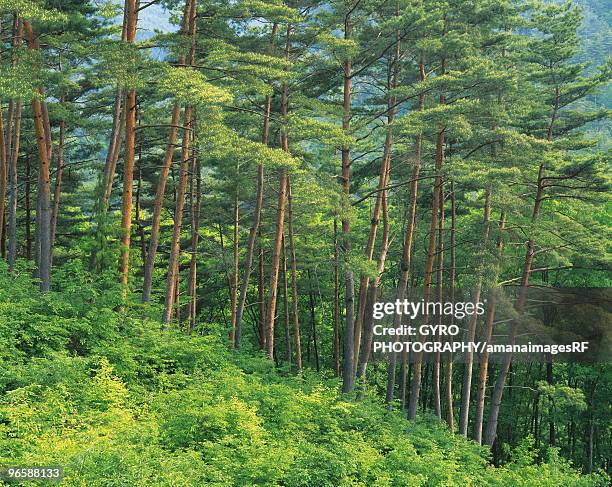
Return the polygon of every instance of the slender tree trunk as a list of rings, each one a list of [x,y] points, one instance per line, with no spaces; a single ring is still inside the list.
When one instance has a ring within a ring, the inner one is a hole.
[[[286,167],[280,169],[278,200],[275,234],[270,275],[269,298],[266,314],[265,332],[266,336],[266,351],[270,359],[274,359],[274,327],[276,307],[279,268],[282,239],[284,232],[285,209],[288,171]],[[287,83],[284,83],[281,92],[281,115],[283,119],[283,125],[281,128],[281,149],[289,154],[289,145],[287,129],[288,117],[288,105],[289,89]],[[291,40],[292,26],[288,25],[287,30],[285,52],[285,58],[288,59]]]
[[[236,318],[235,347],[240,349],[242,334],[242,321],[248,290],[250,277],[252,270],[253,258],[256,242],[256,238],[258,233],[261,220],[261,213],[263,202],[264,178],[264,168],[262,164],[259,164],[257,170],[257,185],[256,204],[254,214],[253,224],[250,230],[247,244],[243,278],[236,309]],[[271,109],[271,96],[267,95],[265,100],[264,109],[264,117],[262,133],[262,144],[267,146],[269,142],[270,121]],[[272,28],[270,45],[272,51],[275,42],[278,24],[274,23]]]
[[[259,319],[259,345],[262,350],[266,350],[266,333],[265,324],[266,316],[265,293],[265,281],[264,258],[264,252],[261,235],[261,227],[259,231],[258,273],[258,297]]]
[[[245,269],[236,311],[236,324],[235,347],[240,349],[242,334],[242,321],[247,295],[250,275],[252,270],[253,258],[256,242],[257,235],[261,220],[261,213],[263,202],[264,176],[264,169],[263,165],[259,164],[257,170],[257,188],[256,203],[253,224],[250,230],[246,252],[246,257],[244,265]],[[271,100],[270,96],[267,96],[265,106],[266,113],[264,123],[262,142],[267,145],[269,134],[269,124]]]
[[[156,189],[151,226],[151,232],[149,246],[144,265],[143,289],[141,298],[142,302],[148,302],[151,298],[155,260],[159,243],[161,214],[163,210],[165,191],[169,174],[173,164],[173,156],[177,145],[176,141],[181,109],[180,104],[176,101],[173,107],[167,143]],[[192,43],[187,62],[190,66],[194,61],[194,46],[196,31],[196,0],[187,0],[184,8],[181,29],[181,35],[190,36]],[[179,56],[179,64],[185,63],[185,56]]]
[[[143,149],[143,136],[142,131],[139,134],[137,171],[138,177],[137,182],[135,213],[136,224],[138,228],[139,240],[141,255],[141,259],[144,265],[146,261],[146,254],[145,231],[142,216],[142,207],[141,207],[143,179],[142,174],[142,167],[143,159],[142,155]],[[138,116],[138,123],[140,126],[140,116]]]
[[[410,194],[409,211],[407,217],[407,223],[403,242],[400,266],[400,272],[396,294],[396,299],[403,300],[405,297],[408,284],[409,273],[411,265],[413,238],[416,226],[416,217],[418,186],[418,179],[420,174],[422,153],[422,133],[417,133],[415,140],[415,153],[411,184],[410,185]],[[394,387],[396,359],[395,354],[391,354],[389,360],[389,367],[387,381],[387,392],[386,397],[387,403],[391,403]],[[426,77],[424,64],[421,59],[419,66],[419,76],[421,82],[425,81]],[[405,374],[407,370],[408,353],[403,353],[401,366]],[[399,390],[401,400],[403,403],[406,396],[406,385],[404,381]],[[418,110],[422,111],[424,107],[425,98],[424,94],[420,94],[418,100]],[[394,318],[394,327],[401,325],[401,319],[397,314]]]
[[[62,179],[64,167],[65,130],[65,121],[61,120],[59,123],[59,132],[57,156],[57,166],[53,201],[53,205],[51,217],[50,237],[51,253],[50,257],[52,262],[53,256],[53,248],[55,244],[55,239],[60,206]]]
[[[283,308],[285,331],[285,360],[291,369],[292,357],[290,322],[289,303],[288,296],[289,294],[288,289],[287,268],[286,241],[283,235],[282,244],[282,275],[283,299],[284,310]]]
[[[379,222],[383,188],[388,184],[388,168],[391,158],[391,149],[393,141],[392,130],[388,128],[385,140],[377,190],[377,195],[370,223],[370,231],[366,247],[365,256],[368,261],[372,261]],[[354,363],[358,363],[363,325],[366,309],[367,294],[370,282],[370,278],[366,275],[361,276],[358,300],[358,308],[355,320],[355,335],[354,340],[355,354]],[[392,123],[395,113],[394,107],[396,103],[396,97],[390,97],[388,104],[389,115],[388,116],[388,124]]]
[[[9,270],[13,270],[16,257],[16,221],[17,199],[17,162],[13,163],[13,153],[19,154],[19,137],[21,118],[21,108],[22,104],[21,100],[18,101],[12,100],[9,103],[8,118],[8,124],[6,132],[6,147],[4,151],[5,157],[4,173],[5,179],[0,185],[5,185],[5,191],[0,204],[4,205],[4,198],[8,189],[9,200],[8,210],[5,218],[3,209],[1,218],[2,222],[2,227],[0,227],[1,239],[0,244],[2,248],[2,255],[5,256],[6,243],[6,234],[9,234],[8,256]],[[16,52],[23,36],[21,24],[17,14],[13,14],[11,48],[12,46],[11,62],[11,67],[16,68]],[[17,147],[16,151],[13,150],[15,143]],[[13,136],[14,128],[17,135]],[[13,250],[11,254],[11,245],[13,245]],[[1,135],[4,137],[4,130]]]
[[[488,419],[484,436],[484,443],[489,446],[492,446],[496,438],[498,418],[506,379],[511,366],[512,354],[504,354],[504,359],[502,364],[492,393]],[[527,243],[527,248],[524,261],[519,295],[515,304],[515,309],[520,318],[523,314],[527,297],[526,287],[529,285],[529,276],[533,261],[534,255],[534,242],[531,238]],[[508,342],[512,345],[515,341],[517,325],[517,321],[515,320],[511,323]]]
[[[308,269],[307,274],[309,285],[309,299],[311,315],[312,333],[313,346],[315,359],[315,366],[318,373],[320,370],[320,359],[318,347],[317,331],[316,322],[315,303],[313,293],[312,279],[310,269]]]
[[[266,313],[265,333],[266,335],[266,348],[269,359],[274,359],[274,325],[276,309],[278,279],[282,238],[284,227],[285,207],[287,180],[287,168],[281,168],[280,175],[275,235],[270,274],[269,297]]]
[[[477,443],[481,444],[482,440],[484,412],[489,361],[489,354],[486,349],[481,356],[480,360],[477,392],[476,409],[474,429],[474,438]],[[493,328],[497,302],[497,290],[493,289],[489,294],[487,313],[485,317],[485,328],[483,341],[490,343],[492,338]],[[499,260],[503,252],[503,241],[500,235],[497,240],[497,256]],[[505,228],[505,214],[503,211],[499,223],[499,230],[501,234]]]
[[[238,272],[239,242],[239,210],[238,187],[235,188],[236,193],[234,198],[233,215],[233,260],[231,282],[231,294],[230,298],[231,314],[231,323],[230,342],[232,347],[236,348],[235,338],[236,336],[236,307],[237,303],[238,281],[239,277]]]
[[[287,182],[287,196],[288,218],[288,233],[291,262],[291,278],[292,300],[292,317],[294,333],[296,360],[296,367],[299,372],[302,368],[301,335],[299,316],[299,298],[297,284],[297,263],[294,236],[293,227],[293,211],[291,182],[288,175]]]
[[[39,158],[39,173],[38,177],[39,185],[37,210],[37,218],[38,222],[37,231],[38,235],[37,246],[40,250],[38,254],[38,276],[40,280],[40,292],[48,292],[50,288],[50,267],[51,263],[50,258],[51,245],[50,236],[50,221],[51,217],[50,198],[50,173],[51,139],[50,128],[43,101],[36,96],[32,101],[32,108]],[[33,50],[38,50],[38,42],[33,33],[31,24],[24,20],[24,29],[28,37],[28,47]],[[38,91],[42,94],[42,89]]]
[[[9,196],[9,205],[7,214],[9,239],[8,248],[8,256],[9,270],[13,272],[16,261],[17,253],[17,217],[18,195],[18,164],[20,145],[21,126],[22,114],[22,100],[11,101],[9,133],[8,140],[10,149],[7,153],[8,160]],[[13,20],[13,31],[12,42],[13,52],[16,52],[16,48],[21,44],[23,36],[23,24],[15,13]],[[17,56],[13,55],[11,63],[12,67],[16,66]]]
[[[510,369],[512,360],[512,354],[504,354],[504,360],[501,367],[492,393],[491,402],[487,424],[484,437],[484,443],[491,447],[495,441],[497,430],[498,419],[506,378]],[[532,236],[527,242],[519,293],[515,306],[518,316],[522,318],[527,298],[527,287],[529,284],[529,278],[535,254],[535,242]],[[537,189],[535,197],[531,220],[534,224],[538,219],[544,197],[545,181],[545,167],[543,162],[539,165],[536,185]],[[547,140],[552,142],[553,127],[556,117],[558,105],[558,96],[557,96],[548,131]],[[515,339],[517,324],[517,320],[513,320],[510,327],[509,342],[513,344]]]
[[[344,211],[342,219],[342,250],[345,266],[345,319],[344,342],[344,354],[342,392],[347,393],[352,391],[355,377],[354,370],[355,347],[354,308],[354,279],[353,272],[350,262],[351,245],[350,236],[350,222],[348,211]],[[343,65],[343,115],[342,128],[347,135],[350,131],[351,104],[352,60],[347,59]],[[342,177],[343,203],[348,210],[349,206],[350,190],[350,148],[346,145],[342,150]],[[352,36],[352,20],[350,14],[345,17],[344,34],[345,40],[350,40]]]
[[[450,292],[450,298],[451,302],[455,302],[456,261],[456,198],[454,182],[452,180],[450,184],[451,208],[451,220],[450,243],[450,263],[451,267],[449,280]],[[450,431],[454,433],[455,425],[453,395],[453,354],[450,350],[447,355],[447,363],[445,385],[447,412],[447,421]],[[449,324],[454,325],[454,315],[451,315]],[[449,335],[449,341],[453,343],[453,337]]]
[[[461,406],[459,422],[459,433],[465,437],[468,435],[468,428],[471,393],[473,364],[473,352],[467,351],[465,360],[462,390]],[[482,240],[480,241],[481,253],[485,250],[489,236],[490,230],[491,198],[491,191],[487,190],[485,199]],[[482,258],[478,265],[479,267],[478,272],[479,274],[472,298],[473,303],[479,302],[482,290],[482,276],[484,263]],[[470,317],[467,334],[466,342],[473,342],[476,334],[477,315],[475,314]]]
[[[440,187],[440,204],[438,228],[438,243],[437,274],[436,282],[437,290],[437,299],[440,304],[444,300],[443,291],[444,247],[444,231],[445,215],[444,208],[445,202],[444,187]],[[433,398],[435,414],[438,418],[442,419],[441,398],[440,375],[441,360],[440,352],[436,352],[434,357],[433,370]],[[439,325],[442,325],[443,315],[440,315],[437,320]]]
[[[104,168],[99,208],[100,215],[105,216],[109,206],[112,190],[112,186],[115,174],[125,127],[125,114],[123,110],[124,106],[125,94],[119,87],[116,92],[113,110],[113,120],[110,141]]]
[[[13,134],[13,140],[11,147],[9,170],[9,190],[8,227],[9,239],[8,254],[9,270],[13,270],[16,262],[17,252],[17,214],[18,192],[18,164],[20,145],[21,122],[22,116],[22,102],[18,100],[15,104]]]
[[[26,260],[32,260],[31,214],[31,168],[29,155],[26,155],[26,169],[25,192],[25,228],[26,250]]]
[[[177,195],[171,249],[168,266],[168,272],[166,286],[165,304],[162,319],[165,328],[170,321],[174,305],[177,278],[179,270],[180,244],[183,214],[189,166],[190,143],[192,134],[192,107],[188,106],[185,110],[184,115],[184,123],[179,180],[179,186],[177,191]]]
[[[121,238],[120,281],[123,286],[127,286],[129,277],[129,262],[131,237],[133,178],[135,153],[135,135],[137,100],[136,89],[129,89],[126,94],[125,103],[126,120],[125,125],[125,146],[122,203]],[[138,0],[125,0],[126,41],[131,44],[135,43],[138,8]]]
[[[384,146],[379,177],[376,200],[373,213],[371,218],[370,229],[365,256],[368,261],[372,261],[379,220],[383,189],[388,185],[391,161],[392,157],[393,136],[393,132],[390,127],[394,120],[397,110],[397,97],[393,95],[388,96],[387,111],[387,129]],[[355,354],[354,363],[358,368],[361,341],[363,325],[365,317],[368,289],[370,285],[370,278],[364,274],[361,278],[358,302],[358,310],[355,322],[354,352]],[[399,64],[401,53],[401,47],[398,33],[395,47],[395,51],[387,87],[388,93],[397,87],[399,72]]]
[[[193,150],[191,160],[191,174],[192,172],[190,198],[191,206],[191,258],[188,284],[189,306],[189,331],[191,332],[195,326],[197,314],[197,262],[199,234],[199,226],[202,196],[202,184],[200,163],[196,156],[195,150]]]
[[[549,427],[549,446],[556,447],[556,431],[554,417],[554,410],[555,406],[554,401],[550,398]],[[546,364],[546,369],[547,383],[552,386],[554,384],[553,365],[553,360],[551,355],[549,355],[548,360]]]
[[[385,189],[382,193],[381,205],[382,211],[383,229],[380,252],[377,262],[376,276],[370,284],[366,298],[367,307],[365,315],[364,330],[364,335],[357,370],[357,377],[363,380],[365,377],[367,366],[371,353],[373,338],[373,314],[372,310],[377,298],[378,291],[389,247],[389,223],[388,200],[388,194]],[[390,166],[388,166],[386,171],[390,171]],[[387,175],[387,180],[389,179],[389,175]]]
[[[148,251],[146,255],[144,270],[144,278],[142,296],[142,302],[148,302],[151,297],[153,273],[160,234],[160,224],[166,186],[169,174],[173,161],[173,156],[176,144],[177,127],[179,123],[181,107],[177,101],[174,105],[171,120],[171,125],[164,157],[157,184],[151,226],[151,231]]]
[[[8,177],[7,176],[8,169],[7,156],[7,147],[3,118],[4,120],[3,109],[0,104],[0,240],[3,244],[5,240],[5,204],[6,198]],[[4,257],[4,245],[2,245],[2,257]]]
[[[126,94],[121,88],[117,87],[115,95],[115,99],[113,107],[113,120],[110,140],[105,162],[100,195],[99,209],[100,223],[102,223],[108,211],[117,164],[124,136],[127,112],[125,106]],[[129,25],[128,14],[138,15],[133,12],[137,5],[128,5],[129,2],[135,0],[125,0],[125,5],[123,15],[122,35],[121,36],[122,41],[128,42],[128,27],[130,27],[130,35],[134,31],[134,38],[131,42],[135,41],[135,33],[137,18],[134,21],[134,25]],[[101,234],[104,230],[98,227],[99,237],[101,239],[105,238]]]
[[[441,174],[444,158],[445,128],[440,126],[437,134],[436,147],[435,168],[436,174],[434,182],[432,210],[431,215],[430,235],[426,263],[424,273],[423,299],[426,304],[430,297],[436,246],[436,236],[442,184],[442,174]],[[418,405],[421,386],[422,364],[422,353],[416,353],[415,358],[408,411],[408,419],[415,419]],[[440,104],[446,103],[443,94],[440,98]],[[427,315],[423,318],[427,321]]]
[[[339,247],[338,238],[337,219],[334,218],[333,226],[334,238],[334,313],[333,317],[334,321],[333,330],[333,348],[334,372],[336,377],[340,377],[340,305],[339,301],[340,297],[339,266]]]

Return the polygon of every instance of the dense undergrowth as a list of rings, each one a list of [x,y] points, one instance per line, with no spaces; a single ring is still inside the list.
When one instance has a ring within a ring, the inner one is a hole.
[[[528,440],[514,452],[512,463],[496,468],[489,465],[487,450],[448,432],[443,424],[426,417],[412,423],[369,399],[348,402],[339,396],[336,380],[307,371],[302,377],[291,376],[255,354],[232,355],[221,342],[222,330],[209,329],[208,333],[187,335],[179,331],[160,331],[159,322],[149,318],[158,311],[133,305],[121,306],[121,291],[102,276],[91,277],[74,264],[58,269],[57,290],[42,297],[32,284],[29,270],[21,269],[17,277],[10,277],[4,268],[0,268],[0,465],[63,465],[66,486],[331,486],[608,486],[603,475],[582,476],[551,450],[545,463],[537,461]]]

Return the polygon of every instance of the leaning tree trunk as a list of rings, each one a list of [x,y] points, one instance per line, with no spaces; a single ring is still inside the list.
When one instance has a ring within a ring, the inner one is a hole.
[[[473,363],[473,351],[467,351],[465,360],[461,401],[461,405],[459,421],[459,433],[467,438],[468,432],[469,415],[471,394]],[[483,233],[481,243],[480,241],[481,253],[485,250],[489,236],[490,230],[491,200],[491,191],[487,190],[485,198],[483,228]],[[479,302],[482,290],[482,275],[483,271],[484,259],[480,259],[478,272],[479,274],[472,298],[472,302]],[[478,316],[475,314],[470,317],[468,325],[467,336],[467,342],[470,343],[474,341],[475,337],[477,320]]]
[[[397,112],[397,99],[396,95],[389,95],[387,105],[387,131],[384,145],[374,210],[371,218],[370,231],[366,247],[365,257],[368,261],[372,260],[379,222],[382,194],[390,179],[389,175],[393,142],[393,132],[390,127],[394,120]],[[358,309],[355,321],[354,351],[355,355],[354,362],[357,369],[358,369],[361,340],[365,314],[371,310],[365,308],[370,305],[367,301],[368,289],[370,285],[370,278],[364,274],[361,278],[358,302]],[[393,61],[387,89],[388,93],[397,87],[399,72],[399,62],[401,54],[401,48],[398,32]]]
[[[512,353],[504,354],[504,359],[493,390],[486,429],[484,437],[485,445],[492,446],[496,439],[498,418],[506,379],[512,363]],[[520,318],[523,314],[527,297],[527,288],[535,253],[535,242],[533,238],[530,238],[527,243],[527,247],[524,259],[523,268],[521,279],[521,285],[515,307],[516,312]],[[539,164],[536,186],[537,187],[531,219],[532,223],[536,222],[539,216],[544,197],[545,189],[546,185],[545,180],[545,168],[544,163]],[[557,95],[554,108],[552,113],[547,135],[547,139],[550,143],[553,138],[553,128],[556,118],[558,108],[559,98],[557,89]],[[511,324],[509,336],[509,341],[512,345],[515,340],[517,326],[518,324],[516,318]]]
[[[483,422],[487,379],[489,360],[489,353],[486,349],[481,356],[480,360],[477,390],[476,410],[474,424],[474,438],[477,443],[482,444]],[[483,341],[490,343],[492,338],[493,328],[497,302],[497,291],[493,290],[489,295],[487,313],[485,317],[485,327]],[[503,253],[503,240],[499,234],[497,241],[497,258],[500,259]],[[499,224],[499,228],[500,234],[505,228],[505,213],[502,211]]]
[[[380,215],[382,193],[387,184],[388,168],[391,158],[390,154],[393,141],[392,130],[388,128],[385,140],[379,176],[376,199],[370,223],[370,232],[366,246],[365,257],[368,261],[372,261],[373,257]],[[363,326],[366,310],[366,305],[368,290],[370,284],[370,280],[369,276],[364,274],[361,278],[358,300],[358,307],[355,319],[355,333],[354,340],[355,354],[354,363],[358,364]],[[390,97],[388,104],[389,115],[388,116],[388,124],[392,123],[395,113],[395,97]]]
[[[484,443],[491,447],[495,440],[497,432],[497,423],[502,400],[503,392],[512,361],[512,353],[504,354],[504,359],[502,364],[492,393],[488,419],[484,436]],[[526,287],[529,285],[529,278],[534,256],[534,242],[531,238],[527,243],[527,248],[524,260],[523,269],[521,280],[521,285],[515,308],[518,316],[521,317],[524,311],[527,297]],[[513,345],[515,341],[518,321],[514,319],[510,326],[510,331],[508,339],[509,344]]]
[[[261,220],[261,214],[263,203],[264,177],[264,167],[260,163],[257,168],[257,183],[256,204],[254,214],[253,223],[249,233],[249,237],[247,242],[246,255],[244,267],[245,270],[236,308],[235,329],[235,347],[240,349],[242,334],[242,322],[252,268],[253,260],[257,237]],[[267,146],[269,141],[270,122],[271,110],[271,96],[267,95],[265,99],[264,110],[264,116],[262,134],[262,144]],[[270,50],[272,51],[274,48],[278,24],[274,22],[271,33]]]
[[[65,132],[65,121],[61,120],[59,124],[59,133],[57,151],[57,166],[55,183],[53,201],[53,205],[51,217],[50,236],[51,253],[50,257],[52,262],[53,256],[53,248],[55,244],[56,230],[59,216],[61,193],[63,172],[64,168]]]
[[[179,184],[177,192],[171,248],[168,266],[164,310],[162,318],[165,327],[170,323],[176,295],[178,289],[177,284],[179,269],[180,245],[182,222],[189,165],[189,155],[190,141],[192,134],[192,107],[188,106],[185,110],[184,115],[184,123],[179,180]]]
[[[376,301],[382,274],[383,273],[387,254],[389,247],[389,223],[388,200],[388,194],[386,190],[382,192],[381,205],[382,209],[383,229],[380,252],[377,262],[376,276],[368,288],[368,292],[366,296],[366,301],[367,305],[364,324],[364,333],[361,352],[359,356],[359,360],[357,370],[357,378],[364,381],[369,358],[371,353],[373,338],[373,306]]]
[[[254,252],[261,219],[261,212],[263,204],[264,174],[264,168],[262,164],[259,164],[257,170],[257,184],[256,203],[253,223],[249,234],[246,251],[246,257],[244,265],[244,274],[236,309],[235,328],[235,347],[240,349],[242,334],[242,321],[247,295],[250,277],[252,270]],[[266,113],[264,123],[262,142],[267,145],[269,133],[269,123],[271,99],[269,95],[266,98]]]
[[[266,311],[265,332],[266,338],[266,348],[267,354],[270,359],[274,359],[274,328],[277,298],[277,292],[282,238],[284,227],[287,178],[287,168],[281,168],[280,173],[278,203],[276,221],[275,235],[270,274],[270,291],[268,303]]]
[[[148,302],[151,297],[153,275],[156,255],[159,243],[161,214],[163,210],[164,197],[168,178],[173,162],[173,157],[176,146],[177,129],[179,124],[181,107],[178,101],[174,103],[165,153],[157,184],[151,226],[151,233],[148,251],[145,258],[144,271],[143,289],[141,298],[142,302]],[[187,0],[184,9],[181,30],[182,36],[190,36],[192,44],[187,64],[192,65],[194,61],[194,46],[196,31],[196,0]],[[178,64],[185,64],[185,56],[180,56]]]
[[[437,135],[436,146],[435,169],[436,173],[433,190],[433,199],[431,215],[430,235],[426,263],[424,272],[423,299],[426,304],[430,296],[433,273],[433,267],[436,250],[436,232],[438,224],[438,216],[442,185],[442,174],[441,174],[444,158],[445,128],[440,126]],[[415,353],[415,357],[408,409],[408,419],[415,419],[417,410],[421,386],[422,364],[422,353]],[[445,100],[443,94],[440,98],[440,104],[444,104]],[[427,319],[426,314],[424,319]]]
[[[173,155],[176,145],[176,139],[177,129],[180,118],[180,105],[177,101],[174,105],[171,121],[170,131],[163,162],[160,172],[154,201],[154,205],[152,218],[150,239],[144,267],[144,278],[142,296],[142,302],[148,302],[151,298],[153,274],[160,233],[160,224],[166,185],[169,173],[173,160]]]
[[[288,171],[286,167],[280,168],[278,201],[274,242],[270,274],[269,298],[264,326],[266,352],[270,359],[274,359],[274,329],[277,299],[277,293],[282,237],[284,233],[284,224]],[[281,128],[281,149],[289,154],[288,126],[288,106],[289,88],[287,83],[284,83],[281,90],[281,114],[283,121],[283,125]],[[288,59],[291,40],[292,28],[290,24],[287,27],[285,51],[285,58]]]
[[[422,150],[422,134],[418,133],[415,138],[415,144],[414,163],[410,188],[410,194],[409,209],[407,217],[407,223],[403,242],[400,266],[400,272],[398,284],[396,292],[396,299],[403,300],[405,297],[408,284],[408,280],[411,264],[413,240],[416,226],[416,212],[417,206],[418,184],[421,166]],[[393,353],[390,357],[389,368],[387,382],[387,393],[386,397],[388,404],[392,399],[395,377],[395,364],[396,358]],[[402,375],[402,380],[399,393],[402,404],[404,405],[406,396],[405,389],[406,385],[405,380],[405,375]],[[425,81],[426,77],[424,64],[422,60],[419,63],[419,76],[421,82]],[[418,111],[424,110],[425,95],[421,93],[418,99]],[[404,373],[406,372],[408,355],[407,353],[402,353],[402,369]],[[394,316],[394,326],[399,326],[400,322],[400,317]],[[392,384],[388,383],[392,380]]]

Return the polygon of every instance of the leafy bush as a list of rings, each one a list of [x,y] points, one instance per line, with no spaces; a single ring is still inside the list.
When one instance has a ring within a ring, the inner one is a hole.
[[[368,398],[359,402],[348,402],[338,395],[336,382],[307,371],[300,378],[281,374],[259,356],[251,354],[230,354],[215,336],[187,335],[178,331],[161,332],[158,322],[142,317],[142,310],[126,307],[121,311],[111,308],[112,299],[84,273],[68,272],[71,285],[46,297],[39,297],[26,274],[13,279],[0,271],[0,359],[3,367],[0,373],[0,463],[30,465],[63,464],[66,486],[148,486],[152,485],[336,487],[345,486],[607,486],[604,475],[582,476],[551,450],[548,462],[535,464],[532,444],[526,442],[514,453],[514,461],[498,469],[488,465],[487,450],[463,438],[449,433],[443,424],[427,416],[412,423]]]

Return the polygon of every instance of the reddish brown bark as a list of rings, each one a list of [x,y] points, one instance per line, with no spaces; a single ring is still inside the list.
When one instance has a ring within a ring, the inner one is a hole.
[[[137,101],[136,89],[129,89],[126,94],[125,101],[125,143],[123,177],[123,185],[121,215],[121,247],[120,270],[120,281],[122,285],[127,286],[129,277],[129,266],[131,235],[133,179],[135,156],[135,136]],[[125,0],[125,23],[126,41],[131,44],[135,43],[136,33],[138,0]]]
[[[176,294],[178,288],[177,284],[179,268],[180,246],[181,231],[189,164],[190,145],[192,121],[192,107],[188,106],[185,110],[184,117],[184,123],[179,180],[177,192],[171,248],[168,265],[168,270],[166,284],[165,302],[162,320],[165,326],[171,321],[172,313],[175,304]]]
[[[278,280],[282,238],[284,232],[285,210],[288,172],[287,168],[283,167],[280,171],[279,180],[279,186],[275,233],[270,274],[269,296],[268,305],[266,311],[265,329],[267,354],[270,359],[274,359],[274,327],[276,308]],[[285,152],[289,153],[289,146],[287,130],[288,106],[289,87],[285,82],[282,87],[281,96],[281,115],[283,119],[283,126],[281,129],[281,147]],[[285,57],[288,58],[292,28],[289,24],[287,31],[285,53]]]

